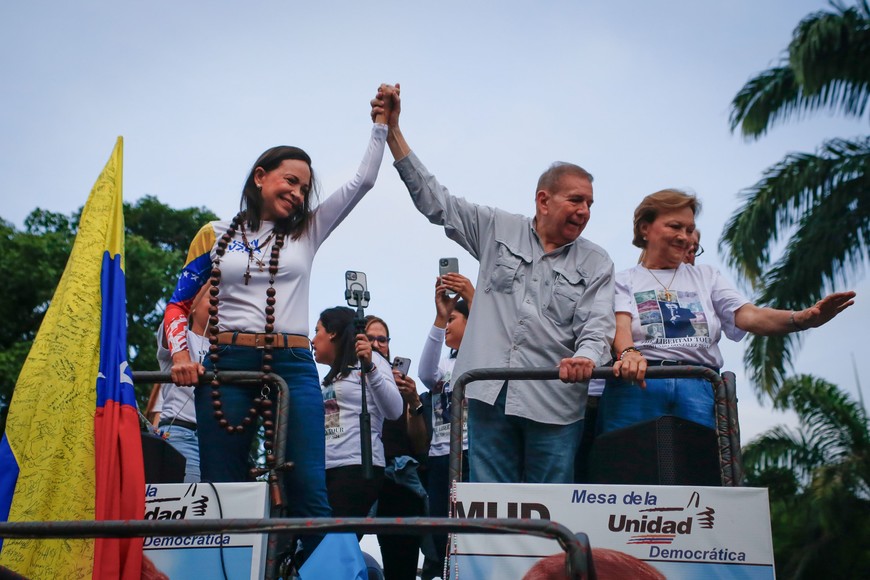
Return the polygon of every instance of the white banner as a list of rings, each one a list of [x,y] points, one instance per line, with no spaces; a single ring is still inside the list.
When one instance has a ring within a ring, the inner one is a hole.
[[[192,578],[248,578],[256,580],[264,577],[266,534],[227,534],[215,533],[185,536],[151,537],[144,539],[144,555],[156,569],[171,580],[188,580]],[[184,520],[228,518],[264,518],[268,513],[266,482],[245,483],[189,484],[150,484],[146,486],[145,520]]]
[[[704,579],[726,579],[767,580],[775,578],[767,489],[760,488],[609,485],[479,484],[459,483],[457,487],[457,516],[463,517],[551,519],[575,533],[582,532],[589,536],[598,580],[631,578]],[[564,571],[564,552],[555,541],[523,535],[491,535],[467,534],[454,538],[451,577],[482,579],[544,579],[561,565]]]

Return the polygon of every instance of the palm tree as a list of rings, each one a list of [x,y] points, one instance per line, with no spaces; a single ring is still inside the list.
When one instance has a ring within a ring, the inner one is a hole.
[[[870,570],[870,470],[870,433],[866,411],[834,385],[808,375],[786,379],[774,399],[775,406],[793,409],[801,422],[798,432],[779,426],[761,435],[743,449],[748,485],[768,487],[771,495],[771,517],[778,576],[788,578],[855,577],[859,570]]]
[[[815,302],[837,282],[848,282],[866,263],[870,224],[870,136],[848,140],[835,138],[822,144],[815,154],[793,153],[766,171],[760,182],[742,192],[743,204],[728,221],[719,245],[729,265],[757,292],[759,304],[786,309],[799,309]],[[850,8],[837,1],[830,2],[833,9],[812,14],[800,22],[781,64],[751,78],[732,101],[730,121],[732,131],[739,129],[746,139],[757,139],[775,125],[825,108],[852,118],[863,118],[870,93],[870,7],[867,0],[860,0]],[[792,335],[784,337],[751,337],[744,359],[758,392],[774,395],[790,364],[797,339]],[[781,256],[772,263],[774,250],[783,239],[789,239]]]

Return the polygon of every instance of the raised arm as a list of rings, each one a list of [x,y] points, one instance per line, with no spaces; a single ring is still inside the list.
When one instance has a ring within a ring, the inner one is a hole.
[[[476,259],[480,259],[480,243],[481,233],[493,227],[498,210],[472,203],[450,193],[428,170],[411,150],[403,136],[398,123],[401,108],[398,88],[383,84],[372,104],[374,116],[387,102],[391,103],[387,118],[389,130],[387,141],[396,161],[394,165],[407,188],[415,206],[432,224],[442,226],[447,236],[461,245]]]
[[[431,329],[426,339],[418,366],[418,375],[421,381],[427,388],[432,389],[437,383],[440,378],[439,363],[445,336],[445,331],[449,317],[458,298],[450,298],[444,293],[439,279],[436,279],[435,288],[435,296],[436,316]]]
[[[735,314],[735,323],[738,328],[756,334],[766,336],[782,335],[787,333],[801,331],[821,326],[825,324],[854,303],[855,291],[849,291],[830,294],[809,308],[797,311],[782,310],[746,304],[739,308]]]
[[[376,182],[383,156],[387,127],[382,124],[375,124],[372,129],[370,139],[360,165],[354,177],[321,202],[315,211],[312,226],[312,235],[314,239],[315,247],[318,247],[349,214]]]

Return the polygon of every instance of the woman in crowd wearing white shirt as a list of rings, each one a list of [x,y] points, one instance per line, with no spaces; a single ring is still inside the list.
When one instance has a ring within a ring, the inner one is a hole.
[[[383,481],[385,461],[381,433],[384,419],[397,419],[403,412],[403,399],[395,383],[389,362],[380,353],[373,353],[371,343],[364,333],[357,334],[355,327],[355,311],[346,307],[335,307],[323,311],[317,323],[312,343],[316,362],[331,367],[321,384],[325,410],[326,474],[327,493],[334,517],[366,517],[375,501]],[[359,417],[362,403],[361,376],[365,373],[367,406],[371,419],[371,444],[374,477],[365,480],[362,470],[361,438]]]
[[[474,287],[469,279],[457,273],[448,273],[436,280],[435,300],[436,316],[425,343],[418,367],[419,379],[430,390],[421,396],[427,412],[427,424],[431,438],[429,450],[427,491],[429,495],[430,514],[434,517],[449,517],[449,475],[450,429],[453,409],[451,405],[453,369],[463,337],[474,293]],[[443,568],[447,544],[447,534],[433,534],[434,545],[438,560],[424,562],[424,572],[433,571],[440,575]],[[463,421],[463,481],[468,477],[467,430]],[[448,356],[441,358],[442,344],[449,348]],[[456,293],[451,297],[447,291]]]

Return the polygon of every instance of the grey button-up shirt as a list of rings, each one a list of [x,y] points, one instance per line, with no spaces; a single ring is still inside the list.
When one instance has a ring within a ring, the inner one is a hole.
[[[603,249],[581,237],[549,253],[545,254],[531,218],[472,203],[450,194],[425,167],[413,153],[394,163],[417,208],[431,223],[443,226],[448,237],[458,243],[481,263],[473,305],[453,375],[457,377],[468,370],[483,368],[557,367],[562,358],[585,356],[599,366],[610,360],[610,347],[615,333],[613,263]],[[549,424],[568,424],[583,418],[588,384],[566,384],[559,381],[516,381],[509,382],[506,398],[506,413]],[[504,381],[478,381],[468,384],[466,395],[493,405]]]

